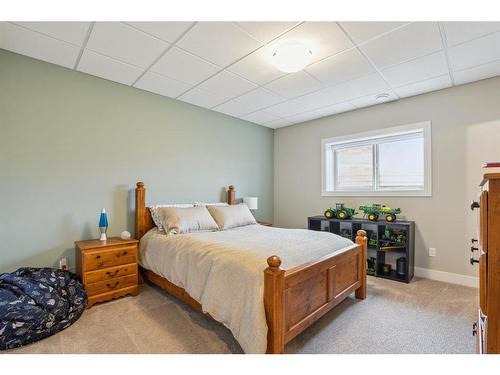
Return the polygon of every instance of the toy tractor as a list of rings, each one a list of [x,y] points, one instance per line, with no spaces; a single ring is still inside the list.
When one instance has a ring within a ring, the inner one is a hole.
[[[360,206],[359,209],[363,212],[364,216],[367,216],[369,221],[377,221],[380,216],[385,215],[386,221],[390,222],[394,222],[396,219],[396,214],[400,214],[401,212],[400,208],[393,209],[385,205],[375,204],[369,206]]]
[[[327,218],[350,219],[357,213],[354,208],[349,208],[345,207],[343,203],[336,203],[336,207],[335,208],[331,208],[325,211],[324,216]]]

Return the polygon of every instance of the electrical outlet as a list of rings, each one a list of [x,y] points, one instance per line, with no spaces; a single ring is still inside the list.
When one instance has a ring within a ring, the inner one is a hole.
[[[429,256],[431,257],[435,257],[436,255],[436,248],[429,248]]]

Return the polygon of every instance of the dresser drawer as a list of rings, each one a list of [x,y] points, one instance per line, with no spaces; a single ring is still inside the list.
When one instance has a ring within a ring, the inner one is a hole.
[[[110,280],[124,276],[133,274],[137,273],[137,267],[138,269],[136,262],[131,264],[118,266],[95,271],[87,272],[85,274],[84,281],[85,279],[85,284],[89,284],[101,281]]]
[[[116,266],[126,264],[135,263],[137,262],[136,253],[136,246],[131,246],[127,247],[123,247],[98,251],[87,252],[83,255],[84,259],[84,271],[90,271]]]
[[[137,285],[138,280],[136,272],[134,274],[121,277],[110,280],[101,281],[94,283],[85,285],[86,293],[90,296],[106,293],[121,289],[127,287]]]

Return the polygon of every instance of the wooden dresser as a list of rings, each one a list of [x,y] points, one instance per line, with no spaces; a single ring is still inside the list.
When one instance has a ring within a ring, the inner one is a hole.
[[[129,294],[134,295],[138,295],[138,276],[137,249],[138,241],[134,239],[128,240],[123,240],[118,237],[113,237],[105,241],[96,240],[78,241],[75,242],[76,252],[76,271],[80,276],[88,295],[88,308],[92,307],[95,303],[109,300]]]
[[[471,203],[471,210],[479,210],[479,234],[477,239],[472,239],[471,251],[475,254],[470,260],[472,265],[479,264],[480,296],[480,308],[478,312],[478,321],[473,324],[473,333],[477,338],[478,353],[500,354],[500,173],[489,173],[484,175],[478,200]]]

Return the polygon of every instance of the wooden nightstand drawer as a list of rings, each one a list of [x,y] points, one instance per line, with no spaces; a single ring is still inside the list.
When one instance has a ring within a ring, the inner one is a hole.
[[[139,294],[138,281],[137,247],[139,242],[134,239],[124,240],[117,237],[112,237],[105,241],[93,240],[76,241],[76,270],[82,279],[85,288],[89,298],[87,308],[92,307],[95,303],[107,301],[123,296],[130,295],[135,295]]]
[[[90,296],[111,292],[124,288],[132,286],[136,286],[138,281],[136,272],[135,274],[117,278],[111,280],[107,280],[85,285],[87,293]]]
[[[90,284],[102,281],[111,280],[116,278],[134,274],[138,272],[138,267],[136,263],[131,263],[133,264],[123,265],[84,273],[85,284]]]
[[[99,250],[87,252],[83,255],[84,259],[85,271],[89,271],[101,269],[120,265],[125,264],[136,263],[137,259],[136,250],[136,246],[124,246],[126,247],[115,248],[107,250]]]

